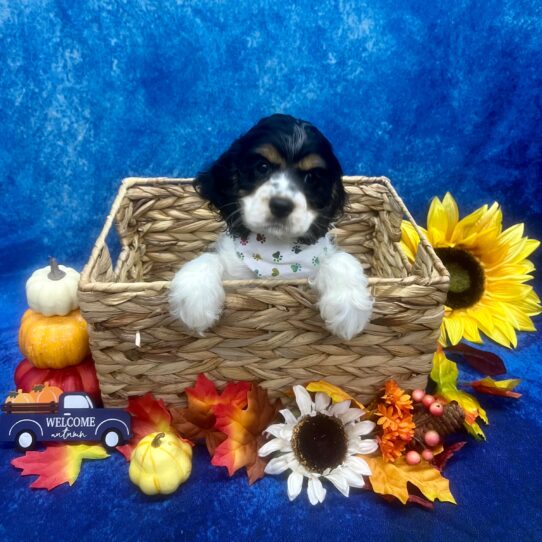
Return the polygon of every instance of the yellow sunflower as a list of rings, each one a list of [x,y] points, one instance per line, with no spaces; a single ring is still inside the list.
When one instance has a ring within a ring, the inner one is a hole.
[[[475,343],[481,343],[480,331],[498,343],[508,347],[517,347],[516,331],[535,331],[531,317],[541,313],[542,309],[539,298],[531,286],[525,283],[533,278],[534,264],[526,258],[540,245],[539,241],[523,237],[524,224],[517,224],[503,231],[502,226],[502,212],[498,204],[485,205],[460,220],[457,203],[448,192],[441,202],[437,196],[432,200],[427,219],[427,230],[422,229],[439,257],[450,273],[450,286],[446,301],[445,312],[440,339],[441,344],[458,344],[462,338]],[[413,262],[420,239],[410,222],[403,221],[401,246],[409,259]]]

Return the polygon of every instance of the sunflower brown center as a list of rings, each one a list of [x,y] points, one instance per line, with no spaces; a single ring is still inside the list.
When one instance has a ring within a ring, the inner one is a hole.
[[[436,248],[435,251],[450,274],[450,281],[449,290],[447,296],[446,305],[453,309],[458,309],[471,307],[480,300],[484,292],[485,277],[483,268],[477,259],[467,251],[455,248]]]
[[[336,467],[344,461],[347,451],[347,437],[342,422],[336,418],[319,413],[314,416],[306,416],[300,420],[293,430],[292,443],[293,451],[300,463],[309,471],[321,473],[327,469]]]

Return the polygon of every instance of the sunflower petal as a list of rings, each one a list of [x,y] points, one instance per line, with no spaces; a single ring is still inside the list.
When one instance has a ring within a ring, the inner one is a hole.
[[[292,450],[291,446],[289,442],[280,438],[274,438],[262,446],[259,450],[258,455],[261,457],[265,457],[279,450],[284,452]]]
[[[280,474],[285,471],[289,468],[289,461],[285,455],[281,455],[270,460],[267,464],[264,470],[266,474],[275,475]]]
[[[297,404],[300,410],[301,416],[309,415],[314,407],[311,397],[308,391],[304,387],[300,385],[295,385],[293,389],[296,399]]]
[[[317,412],[320,412],[326,409],[329,405],[331,401],[331,397],[325,393],[321,392],[317,392],[315,396],[315,408]]]
[[[444,324],[446,329],[447,335],[452,345],[458,344],[463,337],[464,327],[464,320],[461,315],[454,311],[450,316],[444,318]]]
[[[358,419],[362,416],[363,416],[363,412],[359,409],[355,408],[349,408],[346,412],[340,415],[339,416],[339,417],[343,424],[348,424]]]
[[[448,223],[448,217],[445,209],[438,197],[434,197],[429,207],[427,222],[427,228],[430,241],[433,246],[440,246],[447,239]]]
[[[444,197],[442,204],[446,214],[447,218],[447,225],[446,238],[451,239],[456,226],[458,222],[459,214],[457,203],[451,194],[447,192]]]
[[[349,495],[349,491],[350,487],[346,478],[342,473],[342,469],[335,469],[335,471],[330,474],[323,476],[328,480],[336,487],[336,489],[346,497],[350,496]]]
[[[371,433],[375,429],[376,425],[374,422],[367,420],[363,421],[347,427],[346,429],[350,437],[351,436],[360,436],[365,435]]]
[[[365,460],[358,456],[352,456],[345,461],[345,466],[349,467],[355,474],[362,476],[371,476],[372,472],[369,466]]]
[[[290,425],[293,425],[297,423],[297,419],[292,412],[288,409],[284,409],[279,411],[280,413],[283,417],[286,423]]]
[[[304,478],[302,474],[296,471],[292,471],[288,478],[287,487],[287,491],[289,500],[292,501],[299,495],[302,490],[303,484],[303,480]]]
[[[312,505],[315,505],[324,501],[326,494],[326,490],[323,486],[321,482],[318,478],[311,478],[308,482],[308,494],[309,500]]]

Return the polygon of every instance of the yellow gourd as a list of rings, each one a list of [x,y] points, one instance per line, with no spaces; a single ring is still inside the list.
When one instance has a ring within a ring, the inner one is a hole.
[[[63,316],[68,314],[78,308],[77,289],[78,289],[79,273],[71,268],[59,265],[55,259],[51,257],[49,266],[36,270],[27,281],[26,286],[27,301],[30,308],[35,311],[47,316]]]
[[[152,433],[143,438],[138,444],[135,449],[130,463],[129,474],[131,481],[135,484],[147,495],[166,494],[173,493],[183,482],[187,480],[191,472],[192,462],[192,450],[190,445],[172,433]]]
[[[28,309],[23,316],[19,331],[19,346],[22,353],[35,367],[57,369],[77,364],[84,360],[89,354],[89,342],[87,325],[78,309],[65,316],[52,316],[48,317]]]

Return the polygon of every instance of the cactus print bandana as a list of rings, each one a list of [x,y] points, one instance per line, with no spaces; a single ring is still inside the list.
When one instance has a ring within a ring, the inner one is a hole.
[[[329,234],[321,238],[315,243],[311,245],[295,242],[288,244],[281,240],[260,234],[251,233],[247,238],[232,235],[237,255],[258,277],[267,278],[271,277],[280,279],[305,278],[313,274],[314,270],[319,266],[321,259],[331,251],[334,246]]]

